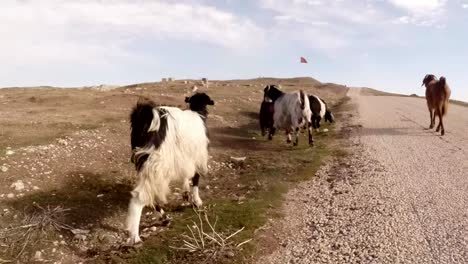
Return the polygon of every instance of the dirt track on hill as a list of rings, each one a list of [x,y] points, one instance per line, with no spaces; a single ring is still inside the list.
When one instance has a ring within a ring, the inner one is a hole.
[[[345,158],[338,158],[324,166],[315,179],[301,184],[287,195],[284,210],[286,217],[284,223],[276,223],[271,226],[273,230],[280,230],[277,236],[280,246],[276,252],[259,260],[260,263],[468,263],[468,108],[451,105],[446,120],[446,135],[442,137],[434,131],[427,130],[429,123],[429,116],[424,100],[419,98],[376,96],[360,96],[358,89],[348,93],[356,107],[354,113],[349,113],[349,120],[341,120],[341,126],[347,137],[340,142],[351,154]]]

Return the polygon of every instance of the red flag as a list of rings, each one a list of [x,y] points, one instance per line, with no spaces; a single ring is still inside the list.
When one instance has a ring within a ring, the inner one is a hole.
[[[306,59],[303,57],[301,57],[300,60],[301,63],[308,63]]]

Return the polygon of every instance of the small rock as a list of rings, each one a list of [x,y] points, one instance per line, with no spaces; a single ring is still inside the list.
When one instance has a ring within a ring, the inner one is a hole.
[[[205,187],[206,190],[210,190],[210,186],[208,185],[206,186]]]
[[[106,244],[113,244],[117,242],[117,238],[115,236],[108,234],[103,234],[105,235],[100,235],[99,238],[100,241]]]
[[[12,193],[9,193],[7,196],[7,198],[11,198],[10,199],[15,197],[16,196]]]
[[[22,180],[19,180],[15,182],[11,185],[11,188],[13,188],[17,191],[22,191],[24,188],[24,182],[23,184]]]
[[[99,194],[98,193],[97,198],[100,198],[104,196],[104,194]]]
[[[246,157],[233,157],[231,156],[230,158],[233,163],[239,164],[243,163],[246,159]]]
[[[40,188],[36,186],[33,186],[33,190],[39,190]]]
[[[324,130],[323,128],[323,132],[325,132],[325,133],[329,131],[329,130],[325,128]]]
[[[59,144],[66,146],[68,145],[68,142],[66,140],[62,139],[59,139],[57,140]]]
[[[80,234],[84,235],[82,234],[87,234],[91,231],[90,230],[76,229],[72,229],[71,232],[76,235]]]
[[[7,167],[4,165],[0,167],[0,171],[3,172],[7,172],[8,171],[8,167]]]
[[[150,231],[154,232],[158,230],[157,229],[155,226],[151,226],[153,227],[150,227]]]
[[[75,240],[83,241],[86,240],[87,236],[86,238],[86,235],[80,234],[76,234],[74,237]]]
[[[40,261],[44,260],[42,258],[42,252],[40,251],[36,251],[34,256],[34,260],[36,261]]]
[[[231,258],[232,258],[236,255],[231,251],[227,251],[224,253],[226,257]]]
[[[5,154],[9,156],[9,155],[13,155],[14,153],[15,152],[11,150],[7,150]]]

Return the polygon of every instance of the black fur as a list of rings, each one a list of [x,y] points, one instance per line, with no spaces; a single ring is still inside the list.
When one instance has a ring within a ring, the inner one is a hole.
[[[260,125],[263,137],[268,130],[268,139],[271,140],[276,131],[275,131],[273,118],[274,114],[274,104],[277,99],[284,95],[284,93],[278,89],[277,85],[267,85],[264,89],[264,97],[263,101],[261,105],[260,114],[259,119],[260,117]]]
[[[274,104],[275,103],[262,101],[260,111],[259,117],[260,125],[262,136],[265,136],[267,131],[272,127],[273,127]]]
[[[194,186],[198,186],[199,182],[200,175],[198,174],[200,173],[196,173],[192,179],[192,185]]]
[[[274,102],[283,95],[284,95],[284,93],[278,89],[276,85],[269,85],[265,87],[264,92],[264,102],[268,98],[272,100]]]
[[[206,121],[206,118],[208,114],[207,107],[207,105],[213,105],[216,103],[205,93],[197,93],[193,95],[193,96],[185,98],[185,102],[189,104],[190,110],[197,112],[204,117],[203,121]]]
[[[161,108],[155,108],[156,104],[152,101],[145,98],[141,98],[133,109],[130,116],[131,126],[131,135],[132,161],[135,165],[137,171],[141,170],[149,155],[145,153],[139,155],[135,155],[136,148],[141,148],[148,147],[152,145],[157,149],[163,143],[166,136],[167,128],[167,118],[166,116],[167,112]],[[154,131],[148,132],[154,117],[153,113],[153,109],[157,109],[160,119],[160,126],[158,131]]]

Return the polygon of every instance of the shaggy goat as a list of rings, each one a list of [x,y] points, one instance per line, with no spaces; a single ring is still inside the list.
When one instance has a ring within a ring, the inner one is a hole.
[[[138,182],[135,189],[131,193],[132,197],[130,201],[127,222],[127,229],[130,233],[129,244],[141,242],[139,235],[139,225],[142,211],[145,206],[152,206],[156,205],[156,209],[164,216],[163,210],[158,205],[164,205],[167,201],[166,197],[170,191],[169,184],[174,181],[182,181],[184,191],[188,193],[190,189],[189,181],[192,180],[192,202],[197,206],[202,206],[198,191],[199,176],[208,173],[208,147],[209,141],[205,122],[207,115],[206,106],[215,104],[207,94],[196,94],[186,100],[190,105],[191,110],[183,110],[173,107],[157,107],[153,101],[141,98],[131,112],[131,145],[133,153],[133,159],[138,175]]]
[[[443,117],[448,111],[449,100],[451,93],[450,89],[446,82],[446,77],[441,77],[439,81],[434,75],[428,73],[423,80],[422,86],[426,85],[426,96],[427,104],[430,114],[430,124],[429,129],[432,129],[435,125],[435,120],[436,114],[439,118],[439,124],[437,127],[436,132],[442,131],[441,132],[442,137],[445,133],[443,121]]]
[[[291,143],[291,133],[293,130],[295,138],[293,143],[294,147],[298,145],[298,138],[299,128],[304,124],[311,122],[311,113],[308,96],[302,91],[290,93],[285,93],[281,91],[274,85],[268,85],[264,90],[264,102],[274,102],[273,125],[269,130],[269,139],[271,139],[277,129],[285,129],[287,137],[287,143]],[[313,143],[310,139],[308,143],[312,145]],[[309,139],[312,137],[309,134]]]

